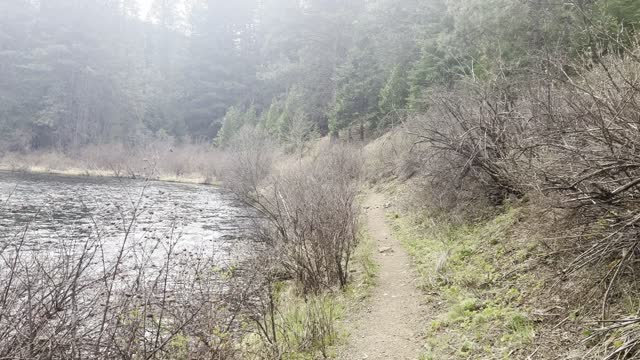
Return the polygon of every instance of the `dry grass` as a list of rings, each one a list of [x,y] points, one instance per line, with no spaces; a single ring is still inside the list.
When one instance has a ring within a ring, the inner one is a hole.
[[[20,171],[81,176],[108,176],[138,178],[149,177],[166,181],[197,183],[214,183],[219,179],[221,171],[228,159],[223,151],[204,145],[187,145],[173,146],[157,143],[144,147],[135,147],[129,148],[120,144],[100,145],[89,146],[70,152],[47,151],[26,153],[5,153],[0,158],[0,169],[10,171]]]

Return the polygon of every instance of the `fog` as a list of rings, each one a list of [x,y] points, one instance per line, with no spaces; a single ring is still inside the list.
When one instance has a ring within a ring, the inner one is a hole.
[[[367,41],[364,32],[356,33],[357,19],[366,13],[366,1],[320,1],[316,2],[243,0],[234,2],[192,1],[183,3],[157,0],[91,0],[78,3],[68,0],[53,0],[37,3],[24,0],[10,0],[0,4],[1,39],[0,51],[1,130],[0,149],[11,151],[28,151],[46,149],[65,151],[95,144],[112,143],[143,146],[154,139],[164,138],[183,143],[213,141],[219,136],[227,115],[250,112],[264,117],[270,107],[281,112],[288,97],[303,96],[304,101],[296,105],[298,113],[322,135],[329,132],[329,115],[334,99],[337,71],[359,40]],[[400,55],[383,61],[394,63]],[[229,124],[232,132],[239,124]]]
[[[394,108],[405,108],[409,84],[403,79],[396,98],[388,98],[380,109],[378,98],[386,82],[399,76],[406,77],[429,36],[416,37],[413,29],[438,24],[440,1],[396,0],[307,1],[287,0],[191,1],[179,2],[163,0],[51,0],[45,1],[11,0],[0,3],[0,132],[0,151],[19,152],[39,151],[76,152],[87,146],[110,144],[144,148],[156,140],[174,145],[199,143],[222,144],[245,125],[262,125],[281,140],[295,141],[317,135],[336,134],[354,125],[361,127],[360,135],[386,125],[379,121]]]
[[[199,359],[236,360],[328,359],[341,354],[343,359],[640,359],[640,241],[640,75],[640,0],[0,0],[0,359]]]
[[[153,1],[154,0],[139,0],[140,11],[141,15],[142,18],[146,18],[147,15],[151,8]]]

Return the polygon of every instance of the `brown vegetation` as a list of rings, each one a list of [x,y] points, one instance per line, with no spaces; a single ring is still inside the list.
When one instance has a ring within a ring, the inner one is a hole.
[[[488,82],[459,83],[453,88],[428,97],[429,110],[406,121],[404,144],[390,135],[387,143],[404,152],[384,167],[385,160],[378,157],[377,163],[397,177],[406,178],[408,173],[416,178],[426,196],[421,203],[448,211],[458,209],[468,216],[471,207],[482,210],[484,204],[498,205],[510,198],[545,198],[544,204],[565,220],[560,242],[554,242],[553,256],[571,260],[557,270],[563,277],[588,276],[591,285],[581,287],[586,302],[598,293],[600,314],[590,313],[599,323],[589,340],[601,340],[602,349],[608,350],[608,359],[622,359],[639,354],[638,314],[623,313],[618,307],[610,311],[610,306],[617,304],[626,290],[637,291],[637,276],[640,253],[638,238],[639,209],[636,202],[639,195],[640,93],[638,49],[625,49],[624,55],[591,56],[569,65],[562,63],[546,63],[546,74],[525,74],[516,82],[499,76]],[[483,212],[471,211],[476,216]]]
[[[238,138],[232,147],[234,162],[226,169],[224,183],[232,189],[248,204],[256,209],[264,218],[265,222],[260,229],[260,236],[276,255],[283,271],[297,282],[303,293],[318,293],[336,286],[345,287],[348,280],[348,267],[352,252],[357,242],[357,230],[358,211],[355,201],[359,188],[361,161],[357,149],[338,144],[331,144],[306,158],[287,162],[278,169],[270,170],[273,151],[266,137],[258,131],[251,131]]]
[[[264,359],[281,358],[287,354],[320,352],[326,356],[338,337],[335,324],[338,311],[332,293],[347,286],[352,275],[349,269],[358,237],[358,209],[355,200],[359,187],[361,160],[358,149],[340,144],[326,144],[307,157],[282,155],[269,137],[257,130],[245,128],[237,134],[224,152],[204,151],[204,147],[184,146],[167,152],[158,144],[156,148],[134,149],[131,157],[123,146],[88,147],[77,158],[94,168],[109,169],[114,176],[145,177],[146,181],[169,170],[178,175],[194,172],[215,171],[216,176],[222,172],[224,184],[261,215],[255,222],[256,257],[242,264],[237,276],[233,270],[218,269],[212,255],[203,253],[190,256],[176,250],[179,237],[174,231],[158,236],[148,233],[142,238],[132,236],[145,190],[128,210],[122,209],[122,237],[116,248],[112,242],[106,243],[96,221],[86,239],[63,242],[59,250],[24,250],[21,244],[30,233],[27,225],[21,237],[7,243],[0,251],[8,266],[1,267],[0,356],[29,358],[181,358],[224,359],[247,358]],[[34,162],[43,161],[63,168],[78,163],[64,155],[20,155]],[[215,156],[217,161],[200,168],[208,156]]]
[[[119,243],[106,242],[102,230],[95,220],[87,239],[63,240],[54,248],[31,249],[23,246],[30,230],[28,223],[21,234],[0,248],[3,264],[0,269],[0,357],[4,359],[145,359],[184,358],[215,359],[230,358],[239,351],[234,342],[239,315],[254,288],[248,278],[241,279],[226,270],[216,268],[214,260],[207,252],[189,254],[177,250],[179,238],[174,226],[165,234],[148,233],[141,237],[134,237],[132,231],[142,210],[143,191],[129,209],[122,209],[123,224]]]
[[[208,183],[215,182],[220,176],[220,172],[227,160],[224,152],[204,144],[186,144],[180,145],[160,141],[156,141],[146,146],[130,147],[119,144],[89,145],[72,151],[62,152],[51,151],[31,152],[16,152],[0,153],[0,169],[15,171],[26,171],[60,173],[78,175],[109,176],[135,178],[142,178],[153,175],[156,179]]]
[[[321,145],[305,158],[299,154],[283,155],[267,135],[259,130],[244,128],[230,143],[228,147],[230,159],[223,171],[223,185],[237,194],[244,203],[255,209],[260,216],[255,225],[255,234],[264,247],[260,260],[255,262],[252,271],[259,275],[262,291],[250,307],[249,318],[254,325],[254,333],[259,341],[257,358],[285,358],[302,353],[310,354],[317,353],[323,357],[329,356],[329,348],[338,339],[335,325],[336,309],[330,294],[339,289],[344,289],[351,279],[350,267],[353,253],[358,242],[358,224],[359,212],[355,200],[359,190],[361,160],[357,149],[341,144]],[[303,300],[304,306],[291,305]]]

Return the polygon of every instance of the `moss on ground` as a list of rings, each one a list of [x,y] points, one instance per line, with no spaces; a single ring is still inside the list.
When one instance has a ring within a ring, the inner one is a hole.
[[[427,326],[424,359],[510,359],[513,355],[524,351],[532,342],[536,334],[536,325],[532,320],[531,311],[525,303],[526,292],[540,287],[540,281],[526,271],[519,272],[523,264],[536,253],[536,244],[521,246],[510,241],[509,232],[519,220],[520,215],[518,209],[506,208],[502,214],[489,221],[473,224],[455,224],[443,219],[425,214],[399,215],[394,213],[390,216],[395,234],[406,246],[416,265],[424,292],[430,297],[429,303],[433,305],[433,321]]]

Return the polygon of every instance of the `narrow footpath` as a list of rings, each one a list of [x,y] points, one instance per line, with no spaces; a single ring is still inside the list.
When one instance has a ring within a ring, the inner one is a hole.
[[[370,194],[364,204],[367,221],[367,228],[377,245],[375,259],[379,267],[376,287],[362,309],[348,322],[349,336],[348,344],[340,351],[339,359],[347,360],[372,359],[418,359],[423,342],[422,334],[426,325],[424,318],[424,308],[421,304],[423,297],[417,287],[416,278],[411,266],[410,258],[399,242],[392,235],[385,216],[385,197],[379,194]]]

